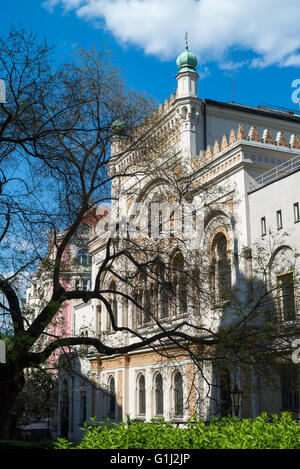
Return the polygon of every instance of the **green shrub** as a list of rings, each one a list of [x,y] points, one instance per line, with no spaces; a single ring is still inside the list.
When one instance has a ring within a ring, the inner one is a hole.
[[[238,420],[237,418],[225,418],[213,421],[207,426],[197,418],[183,426],[177,426],[162,419],[153,420],[149,422],[137,422],[129,419],[126,423],[115,424],[108,421],[97,423],[92,419],[84,426],[84,435],[82,441],[75,445],[61,438],[54,444],[57,449],[68,449],[72,448],[81,449],[300,449],[300,427],[297,422],[292,419],[290,413],[283,413],[280,419],[276,414],[270,419],[265,413],[255,419]]]

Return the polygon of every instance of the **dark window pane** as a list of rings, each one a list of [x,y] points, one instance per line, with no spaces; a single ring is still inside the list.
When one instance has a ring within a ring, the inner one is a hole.
[[[228,371],[224,369],[224,371],[220,373],[219,379],[220,399],[220,413],[221,417],[231,416],[232,412],[232,406],[230,390],[230,375]]]
[[[183,415],[183,386],[181,373],[177,372],[174,379],[174,406],[175,416],[178,417],[182,417]]]
[[[109,412],[110,414],[114,414],[115,412],[115,381],[113,377],[110,379],[109,386]]]
[[[290,372],[286,372],[282,374],[281,378],[282,394],[282,406],[284,410],[295,410],[299,409],[299,388],[297,380],[297,373],[290,369]]]
[[[155,380],[155,390],[156,410],[156,416],[163,415],[163,382],[161,374],[157,374]]]
[[[279,300],[281,316],[284,321],[290,321],[295,319],[295,298],[294,285],[293,272],[278,276],[279,286]]]
[[[217,302],[220,301],[224,301],[230,299],[231,291],[231,265],[230,260],[228,257],[228,246],[226,237],[222,234],[218,234],[215,239],[213,245],[212,253],[213,257],[210,270],[210,280],[211,294],[213,301]]]
[[[143,375],[142,374],[139,378],[138,392],[139,392],[138,400],[139,404],[139,414],[141,415],[145,415],[146,411],[146,396],[145,383],[145,379]]]

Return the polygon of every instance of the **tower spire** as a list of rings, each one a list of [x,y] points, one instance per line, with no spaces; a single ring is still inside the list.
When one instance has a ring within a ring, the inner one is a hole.
[[[197,87],[196,82],[199,77],[196,71],[197,59],[195,54],[188,50],[188,35],[186,32],[185,37],[185,50],[177,58],[176,63],[179,70],[176,76],[178,83],[178,97],[185,97],[190,96],[197,97]]]
[[[185,36],[185,49],[188,50],[188,34],[186,31]]]

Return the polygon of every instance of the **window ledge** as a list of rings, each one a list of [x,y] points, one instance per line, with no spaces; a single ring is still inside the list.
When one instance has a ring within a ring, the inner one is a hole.
[[[182,424],[187,423],[187,422],[183,420],[183,416],[177,416],[179,417],[173,416],[171,421],[173,422],[171,423]]]
[[[157,321],[161,324],[167,324],[171,321],[173,322],[185,319],[187,317],[188,313],[185,313],[177,316],[174,315],[163,318],[157,318]],[[155,328],[160,326],[157,326],[156,322],[150,322],[136,327],[136,330],[147,330],[151,329],[151,331]]]
[[[299,318],[295,318],[290,320],[285,320],[281,319],[281,321],[280,326],[283,327],[292,326],[296,326],[299,322]]]

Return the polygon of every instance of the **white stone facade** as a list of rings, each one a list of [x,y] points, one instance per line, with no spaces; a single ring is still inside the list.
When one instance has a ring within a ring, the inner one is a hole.
[[[185,72],[184,76],[178,74],[178,92],[160,108],[161,126],[170,149],[179,155],[184,171],[193,174],[196,188],[194,200],[203,206],[200,194],[201,185],[209,183],[219,197],[209,199],[210,204],[222,205],[222,212],[207,221],[202,242],[208,246],[215,233],[226,233],[231,266],[231,284],[239,288],[244,296],[242,277],[247,275],[245,263],[236,261],[244,248],[252,248],[269,234],[269,229],[277,233],[286,231],[290,234],[289,243],[295,248],[300,248],[300,222],[299,218],[300,190],[299,156],[300,117],[277,111],[206,100],[197,97],[197,73]],[[205,420],[219,413],[217,402],[220,397],[216,379],[209,364],[204,364],[202,369],[207,378],[207,382],[196,370],[192,361],[186,358],[172,362],[157,355],[151,349],[144,349],[121,356],[99,356],[89,349],[89,356],[74,365],[78,374],[68,374],[60,381],[67,384],[68,410],[68,436],[74,439],[80,438],[82,421],[92,416],[99,420],[109,418],[114,421],[126,420],[127,414],[132,418],[149,420],[158,416],[177,422],[185,422],[191,414],[191,409]],[[76,336],[83,328],[91,335],[101,336],[108,344],[129,345],[138,339],[128,332],[112,332],[109,327],[107,310],[96,299],[86,304],[73,305],[72,333]],[[118,195],[121,189],[133,187],[137,195],[127,210],[131,211],[135,201],[140,200],[145,203],[152,197],[160,183],[145,175],[130,180],[114,182],[112,186],[112,197]],[[105,254],[107,232],[103,229],[108,218],[102,220],[89,244],[92,261],[91,284],[95,278]],[[118,298],[116,302],[117,326],[134,327],[134,307],[126,303],[124,299]],[[251,392],[247,409],[240,406],[238,415],[254,417],[264,410],[260,392]],[[134,153],[116,157],[109,167],[109,171],[117,173],[134,163],[138,155]],[[290,161],[294,161],[294,166],[289,168],[284,177],[276,174],[268,185],[257,180],[259,176]],[[229,320],[209,311],[201,321],[202,326],[217,330],[221,322]],[[112,220],[117,216],[118,201],[112,200],[110,216]],[[102,280],[107,287],[116,280],[110,273]],[[254,387],[258,386],[256,373],[252,371],[249,378]],[[242,387],[240,371],[236,369],[235,382]],[[280,405],[277,397],[272,408],[274,412],[279,412]],[[266,221],[266,235],[261,233],[263,217]],[[278,213],[281,209],[282,227],[278,225]],[[197,322],[195,314],[187,312],[191,320]],[[114,142],[113,149],[116,156],[118,143]],[[127,269],[120,261],[119,269]],[[159,398],[163,400],[162,406],[156,402]],[[65,401],[61,391],[60,402]],[[221,198],[217,189],[222,187]],[[153,333],[154,327],[147,333]]]

